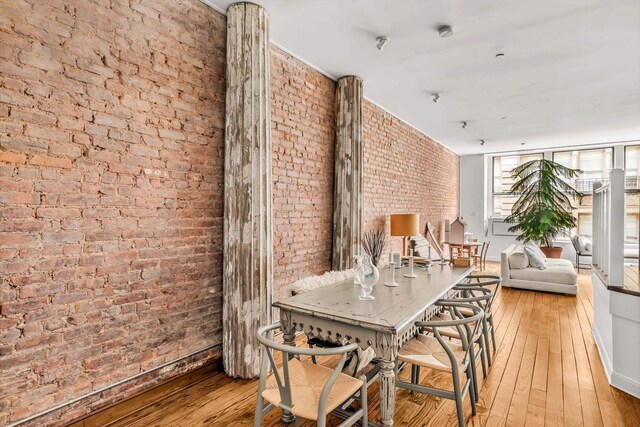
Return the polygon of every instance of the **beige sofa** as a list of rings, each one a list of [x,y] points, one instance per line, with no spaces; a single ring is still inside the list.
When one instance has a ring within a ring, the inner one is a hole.
[[[578,293],[577,278],[577,274],[573,266],[571,261],[563,259],[547,259],[546,264],[547,268],[543,270],[536,269],[528,265],[528,257],[523,253],[521,244],[513,244],[501,253],[501,273],[503,286],[524,289],[559,293],[576,295]]]

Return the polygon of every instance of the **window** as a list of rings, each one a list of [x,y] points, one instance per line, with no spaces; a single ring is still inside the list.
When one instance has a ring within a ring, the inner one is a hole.
[[[493,183],[492,187],[493,193],[493,217],[503,217],[508,216],[511,212],[511,208],[519,196],[507,195],[514,181],[511,175],[512,170],[518,166],[535,159],[542,159],[543,156],[540,152],[535,154],[531,154],[507,156],[493,157]]]
[[[634,242],[638,243],[639,239],[640,225],[640,193],[636,192],[625,194],[625,206],[626,210],[625,221],[625,240],[627,243]]]
[[[611,169],[613,165],[613,152],[612,148],[604,148],[602,149],[594,149],[558,152],[553,152],[553,160],[558,163],[570,168],[582,170],[580,175],[572,181],[572,186],[581,193],[590,193],[594,183],[599,182],[605,184],[608,182]]]
[[[600,148],[595,149],[555,152],[553,154],[553,160],[567,167],[581,170],[580,175],[571,181],[571,185],[577,190],[584,194],[581,201],[575,200],[574,205],[576,208],[575,214],[577,226],[573,232],[588,237],[592,237],[592,191],[594,183],[599,182],[604,184],[608,183],[610,174],[613,164],[613,148]]]
[[[636,145],[634,146],[627,146],[624,148],[625,156],[624,166],[625,170],[625,189],[640,189],[639,180],[640,182],[640,169],[639,165],[640,157],[640,145]]]
[[[625,176],[625,207],[626,211],[625,218],[625,242],[630,243],[638,243],[640,236],[640,145],[624,146],[624,152],[625,158],[624,162]]]

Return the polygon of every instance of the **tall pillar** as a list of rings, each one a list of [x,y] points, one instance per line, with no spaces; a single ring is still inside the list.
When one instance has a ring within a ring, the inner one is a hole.
[[[335,178],[334,189],[334,203],[332,265],[332,270],[343,270],[353,267],[354,245],[361,243],[362,227],[362,176],[363,170],[362,137],[363,121],[362,116],[363,82],[361,78],[354,76],[347,76],[340,79],[337,84],[335,100],[336,121]]]
[[[272,322],[272,282],[273,260],[271,191],[272,175],[270,128],[270,91],[268,15],[262,7],[251,3],[236,3],[227,8],[227,62],[226,85],[224,241],[223,290],[223,362],[226,373],[232,377],[251,378],[259,376],[261,347],[254,336],[258,328]]]

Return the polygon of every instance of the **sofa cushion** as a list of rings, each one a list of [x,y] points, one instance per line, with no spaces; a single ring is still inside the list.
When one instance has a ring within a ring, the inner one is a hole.
[[[544,261],[548,260],[547,259],[546,255],[541,251],[540,247],[531,241],[528,241],[524,246],[532,251],[540,258]]]
[[[522,245],[518,245],[509,255],[508,262],[509,260],[509,267],[512,269],[523,269],[529,267],[529,260],[527,255],[524,251]]]
[[[535,268],[539,270],[543,270],[546,269],[545,258],[541,257],[539,253],[529,246],[525,246],[524,251],[529,259],[529,263],[530,267]]]
[[[538,282],[556,283],[570,285],[577,285],[577,274],[573,267],[571,261],[563,259],[548,259],[546,262],[547,269],[540,270],[530,267],[524,269],[514,270],[510,271],[510,277],[513,279]]]

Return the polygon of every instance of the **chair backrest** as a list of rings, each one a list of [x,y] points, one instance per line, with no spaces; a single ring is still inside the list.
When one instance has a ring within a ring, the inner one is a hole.
[[[431,320],[414,323],[419,328],[431,328],[435,337],[448,355],[453,365],[455,365],[456,357],[446,340],[442,336],[437,328],[450,327],[456,327],[465,352],[463,359],[464,363],[469,360],[469,352],[473,345],[473,340],[477,335],[481,326],[480,320],[484,317],[484,310],[477,305],[456,300],[439,300],[434,305],[442,308],[448,310],[452,320]],[[460,311],[463,307],[475,313],[471,316],[464,316]],[[474,325],[472,329],[470,325]]]
[[[490,241],[484,241],[483,244],[481,252],[481,258],[483,262],[486,260],[486,255],[487,257],[488,250],[490,243]]]
[[[461,293],[458,297],[452,300],[452,302],[460,302],[469,303],[477,305],[487,313],[491,313],[491,306],[495,295],[494,291],[485,287],[466,285],[453,287],[454,289],[460,291]]]
[[[290,411],[295,404],[292,400],[290,369],[290,360],[299,355],[305,355],[317,357],[325,356],[340,355],[340,359],[333,372],[323,387],[318,404],[319,417],[325,413],[326,402],[332,387],[341,373],[348,353],[357,349],[359,345],[355,343],[333,348],[317,348],[297,347],[273,342],[273,331],[281,327],[281,322],[259,328],[256,334],[256,338],[264,347],[263,359],[258,391],[259,394],[264,390],[270,366],[279,390],[281,401],[278,406],[282,409]],[[275,355],[278,351],[282,358],[282,369],[278,368]]]
[[[456,286],[463,287],[469,286],[472,287],[481,287],[485,288],[489,286],[497,286],[493,292],[491,302],[499,292],[503,280],[500,276],[484,274],[480,274],[478,275],[470,275],[466,277],[466,283],[461,283]]]

